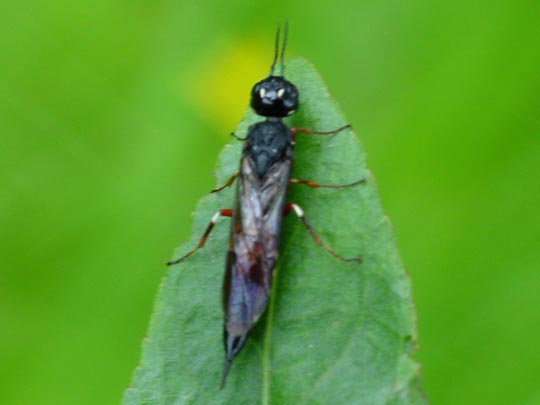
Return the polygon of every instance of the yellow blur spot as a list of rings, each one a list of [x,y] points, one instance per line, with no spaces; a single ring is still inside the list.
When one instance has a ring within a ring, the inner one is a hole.
[[[234,130],[242,118],[249,104],[251,88],[255,83],[268,75],[273,56],[272,44],[258,41],[244,41],[221,44],[216,51],[210,54],[203,60],[195,66],[193,73],[183,74],[183,86],[185,100],[189,103],[211,124],[226,137]]]

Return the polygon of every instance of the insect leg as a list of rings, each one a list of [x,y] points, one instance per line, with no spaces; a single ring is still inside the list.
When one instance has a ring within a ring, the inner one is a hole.
[[[316,131],[305,128],[299,127],[294,127],[289,130],[294,138],[298,132],[300,132],[306,135],[330,135],[338,133],[343,130],[346,129],[351,128],[351,127],[350,123],[346,125],[341,127],[335,130],[329,131]]]
[[[297,204],[293,203],[288,203],[284,209],[286,215],[293,210],[297,216],[303,223],[309,233],[312,237],[315,243],[336,258],[342,261],[347,262],[356,261],[361,262],[362,258],[361,256],[349,258],[346,258],[336,253],[322,242],[317,234],[305,216],[303,211]]]
[[[244,141],[248,138],[246,137],[241,137],[237,136],[233,131],[230,135],[236,139],[240,141]]]
[[[178,259],[172,260],[166,263],[169,266],[180,262],[186,259],[193,254],[199,249],[205,245],[207,239],[213,228],[215,224],[221,216],[231,217],[233,213],[232,209],[221,209],[213,216],[204,233],[200,239],[196,247]]]
[[[338,185],[322,185],[312,181],[296,178],[291,178],[289,183],[307,185],[308,187],[315,188],[332,188],[334,189],[345,188],[353,186],[364,183],[366,182],[366,178],[362,178],[351,183]]]
[[[216,193],[221,191],[226,188],[230,187],[234,182],[234,180],[238,177],[239,173],[237,172],[232,176],[231,176],[227,182],[222,186],[212,190],[210,193]]]

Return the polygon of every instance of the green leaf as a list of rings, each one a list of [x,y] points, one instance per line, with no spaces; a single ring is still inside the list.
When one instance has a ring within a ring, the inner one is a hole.
[[[345,184],[366,176],[368,183],[345,189],[313,189],[300,185],[291,186],[288,199],[299,204],[323,241],[344,256],[364,255],[363,263],[342,263],[316,246],[298,219],[292,214],[284,220],[281,256],[267,313],[255,328],[246,346],[234,361],[225,389],[218,390],[223,365],[221,291],[229,229],[227,219],[217,224],[205,247],[186,261],[170,269],[160,288],[151,322],[148,338],[144,340],[142,363],[136,370],[130,387],[124,394],[124,404],[315,404],[405,404],[426,402],[419,386],[419,366],[409,357],[415,349],[415,317],[410,282],[401,264],[389,219],[383,215],[373,178],[369,174],[360,142],[352,130],[346,130],[332,136],[297,136],[293,176],[311,180],[324,184]],[[347,122],[314,68],[303,59],[294,59],[287,64],[287,77],[299,87],[302,108],[287,124],[319,130],[337,129]],[[219,209],[233,207],[234,191],[234,187],[215,195],[203,196],[194,214],[194,229],[192,239],[177,250],[175,258],[194,247],[213,214]],[[242,143],[235,140],[221,152],[217,172],[218,184],[222,185],[238,168]],[[239,136],[245,136],[248,125],[261,119],[249,112],[236,131]]]

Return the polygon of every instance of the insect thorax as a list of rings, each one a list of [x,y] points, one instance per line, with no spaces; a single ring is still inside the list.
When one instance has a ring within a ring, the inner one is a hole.
[[[255,164],[255,169],[259,178],[262,179],[271,166],[282,159],[291,143],[292,139],[289,129],[281,120],[273,119],[257,123],[250,127],[244,152],[244,155],[249,156]]]

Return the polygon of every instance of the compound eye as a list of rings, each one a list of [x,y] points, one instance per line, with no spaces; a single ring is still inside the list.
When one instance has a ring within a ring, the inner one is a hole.
[[[277,96],[278,98],[282,98],[283,97],[285,93],[285,89],[283,88],[281,88],[277,90]]]

